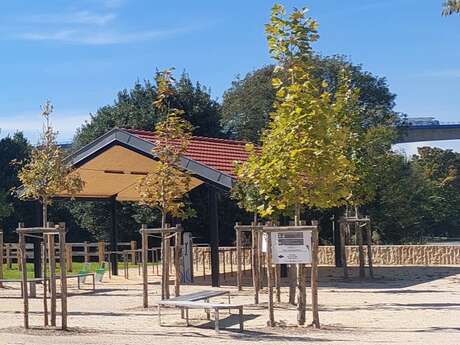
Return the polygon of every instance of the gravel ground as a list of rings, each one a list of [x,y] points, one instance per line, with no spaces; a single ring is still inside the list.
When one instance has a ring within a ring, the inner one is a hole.
[[[65,332],[44,328],[41,299],[32,299],[30,323],[33,328],[28,331],[22,330],[22,301],[17,284],[11,284],[0,290],[0,344],[89,344],[94,345],[143,344],[190,344],[213,345],[217,342],[221,344],[251,344],[255,342],[270,344],[371,344],[460,344],[460,267],[400,267],[394,268],[376,267],[376,279],[360,281],[356,277],[345,282],[340,277],[340,271],[332,268],[321,267],[319,297],[322,328],[318,330],[307,327],[296,327],[296,308],[283,302],[276,308],[275,317],[280,327],[267,328],[266,293],[261,294],[261,305],[253,305],[253,296],[248,286],[240,293],[231,284],[229,276],[220,289],[231,290],[234,302],[247,304],[245,311],[245,332],[239,334],[237,317],[224,313],[221,317],[221,325],[229,327],[218,334],[214,333],[212,322],[207,321],[204,312],[196,310],[190,311],[192,327],[186,327],[177,310],[166,310],[164,319],[165,327],[159,327],[155,305],[159,298],[159,283],[154,277],[150,286],[150,302],[152,307],[147,310],[141,308],[142,298],[142,287],[135,268],[130,273],[130,281],[118,277],[98,284],[96,294],[89,290],[78,290],[71,284],[69,303],[69,331]],[[207,283],[198,277],[195,286],[182,286],[182,293],[202,290]],[[282,289],[282,300],[287,301],[287,288]]]

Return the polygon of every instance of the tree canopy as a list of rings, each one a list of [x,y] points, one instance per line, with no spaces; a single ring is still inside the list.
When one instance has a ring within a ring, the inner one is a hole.
[[[350,125],[357,106],[358,90],[350,86],[349,77],[344,70],[340,71],[338,88],[335,93],[329,92],[327,82],[316,77],[314,73],[313,53],[311,44],[318,39],[317,22],[305,16],[305,10],[295,10],[288,16],[282,6],[274,5],[270,22],[266,27],[267,36],[270,53],[277,63],[272,83],[276,91],[276,97],[268,128],[263,132],[260,152],[249,145],[250,158],[238,168],[239,183],[249,187],[250,192],[255,187],[262,197],[256,200],[260,203],[257,208],[262,215],[269,215],[277,210],[292,209],[301,206],[328,208],[344,204],[352,193],[352,186],[355,181],[355,165],[349,153],[354,137]]]
[[[131,90],[123,90],[119,92],[113,105],[106,105],[97,110],[90,120],[78,129],[74,139],[74,147],[78,148],[90,142],[115,127],[122,128],[130,128],[150,130],[167,115],[162,111],[152,106],[157,96],[157,85],[147,80],[142,83],[137,81]],[[222,136],[220,122],[220,104],[212,98],[208,89],[199,83],[193,84],[188,74],[183,73],[173,87],[174,91],[170,101],[172,107],[184,110],[184,117],[193,125],[193,135],[213,136],[218,137]]]

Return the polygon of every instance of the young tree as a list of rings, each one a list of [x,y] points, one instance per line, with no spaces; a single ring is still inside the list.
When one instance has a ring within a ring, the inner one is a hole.
[[[185,154],[191,137],[192,127],[190,123],[182,117],[185,112],[171,107],[170,100],[174,93],[173,85],[174,81],[170,70],[157,73],[156,77],[157,89],[157,97],[153,105],[160,111],[166,113],[166,118],[155,126],[156,143],[152,152],[158,159],[155,171],[151,172],[139,181],[137,188],[140,195],[140,203],[159,210],[161,214],[161,228],[166,228],[166,215],[171,215],[177,218],[183,218],[186,214],[186,206],[183,199],[190,187],[191,175],[187,172],[180,169],[180,159]],[[162,235],[162,298],[169,299],[169,253],[170,243],[169,236]]]
[[[150,173],[140,180],[137,189],[141,198],[141,204],[147,205],[160,211],[162,216],[161,226],[165,227],[167,214],[180,218],[185,215],[185,205],[182,199],[188,191],[190,186],[191,176],[187,172],[180,169],[180,159],[185,154],[191,137],[192,127],[190,123],[181,116],[185,113],[181,110],[171,107],[169,101],[174,92],[173,87],[174,80],[170,70],[165,71],[157,73],[156,79],[157,85],[157,97],[153,104],[159,111],[163,111],[167,114],[165,119],[157,124],[155,128],[156,144],[151,152],[158,158],[155,171]]]
[[[358,91],[350,87],[349,76],[342,70],[339,75],[339,85],[335,93],[329,92],[327,82],[316,77],[314,73],[312,43],[318,39],[317,22],[306,16],[307,9],[295,10],[288,16],[281,5],[274,5],[272,12],[271,22],[266,27],[267,36],[270,51],[277,64],[272,82],[276,90],[276,98],[268,127],[261,137],[262,146],[259,153],[252,145],[248,147],[250,156],[247,162],[239,166],[237,173],[242,182],[250,186],[248,191],[257,190],[261,197],[257,208],[260,214],[269,215],[278,210],[294,209],[298,221],[301,207],[328,208],[345,204],[352,194],[352,189],[357,180],[353,150],[356,138],[351,129],[351,121],[356,116]],[[298,324],[305,324],[305,305],[299,308]],[[299,288],[303,289],[305,283],[302,278],[303,265],[299,265]],[[319,327],[319,320],[314,320],[315,325]]]
[[[18,175],[19,180],[22,184],[22,188],[19,194],[21,199],[34,199],[39,200],[42,205],[43,213],[43,225],[45,228],[48,221],[48,206],[51,204],[53,196],[64,193],[73,196],[83,189],[84,183],[78,174],[69,166],[65,162],[64,152],[57,143],[56,139],[57,133],[53,129],[50,120],[50,116],[53,111],[53,106],[48,100],[42,107],[42,115],[44,119],[43,130],[40,141],[36,147],[32,150],[30,159],[21,169]]]

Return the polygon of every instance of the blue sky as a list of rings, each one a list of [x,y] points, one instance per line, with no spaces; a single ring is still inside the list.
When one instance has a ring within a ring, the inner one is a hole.
[[[0,2],[0,71],[1,75],[0,112],[1,136],[21,128],[34,143],[40,130],[39,105],[49,98],[55,105],[54,121],[62,140],[69,140],[78,126],[101,106],[112,103],[118,90],[131,87],[136,79],[151,78],[156,68],[174,67],[179,71],[186,70],[194,80],[198,80],[212,89],[213,96],[219,100],[236,75],[245,73],[270,62],[264,34],[264,25],[268,20],[272,1],[220,1],[198,0],[191,1],[103,0],[58,0],[36,1],[15,0]],[[325,55],[343,54],[373,73],[386,77],[392,91],[397,94],[397,110],[413,116],[434,116],[443,121],[460,121],[458,89],[460,78],[459,16],[440,17],[441,0],[312,0],[308,1],[281,1],[287,8],[309,6],[311,15],[319,21],[321,38],[315,49]],[[458,142],[445,142],[442,146],[460,149]]]

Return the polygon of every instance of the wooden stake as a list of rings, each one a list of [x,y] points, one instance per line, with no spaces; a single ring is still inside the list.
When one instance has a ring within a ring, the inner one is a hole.
[[[239,228],[238,229],[239,224],[237,222],[236,229],[236,235],[237,255],[237,285],[238,291],[242,291],[242,263],[242,259],[241,236],[241,232]]]
[[[141,232],[142,242],[142,263],[143,285],[143,307],[146,308],[148,307],[148,273],[147,269],[148,251],[148,238],[147,234],[143,231]],[[146,229],[146,225],[142,223],[142,229]]]
[[[72,245],[70,244],[66,244],[66,256],[67,272],[72,272]]]
[[[23,234],[19,234],[19,246],[21,263],[23,268],[22,273],[22,293],[23,297],[24,317],[24,328],[27,329],[29,328],[29,305],[28,296],[27,275],[27,271],[26,266],[27,268],[26,256],[25,239]]]
[[[50,320],[51,326],[56,326],[56,269],[55,250],[55,246],[54,235],[47,235],[48,245],[48,255],[49,259],[50,279]]]
[[[367,225],[366,230],[367,250],[368,261],[369,271],[369,275],[372,280],[374,277],[373,264],[372,245],[372,239],[370,221]]]
[[[256,225],[257,224],[253,223],[253,227],[251,231],[252,239],[252,273],[254,293],[254,302],[255,304],[259,304],[259,290],[260,282],[259,273],[258,250],[257,231],[255,227]]]
[[[355,223],[355,232],[358,244],[359,268],[359,276],[361,279],[365,278],[365,259],[363,247],[363,235],[362,228],[359,223]]]
[[[66,242],[65,237],[65,224],[60,224],[61,230],[59,234],[59,253],[60,263],[61,271],[60,269],[61,291],[61,326],[62,330],[67,330],[67,287],[66,266],[65,247]]]
[[[296,303],[295,301],[297,282],[297,274],[296,265],[292,263],[289,267],[288,275],[289,281],[289,303],[293,305],[297,304]]]
[[[281,303],[281,274],[280,269],[281,271],[281,267],[278,263],[276,266],[275,264],[275,281],[276,295],[276,299],[277,303]]]
[[[312,305],[312,316],[313,320],[311,325],[316,328],[320,328],[319,314],[318,307],[318,254],[319,236],[318,231],[319,233],[319,228],[317,228],[312,231],[312,252],[311,275],[311,283]]]
[[[272,274],[273,276],[272,265],[272,251],[271,247],[272,247],[271,235],[270,232],[267,236],[267,253],[266,257],[267,269],[267,274],[268,296],[268,308],[269,314],[268,327],[275,327],[274,311],[273,294],[273,279]]]
[[[48,267],[47,260],[48,262],[47,247],[47,235],[44,234],[42,238],[43,244],[42,248],[43,252],[42,266],[43,268],[43,298],[44,320],[44,325],[46,328],[49,324],[48,315],[48,295],[47,297],[48,291],[48,282],[47,275]]]
[[[297,264],[298,285],[297,310],[298,312],[297,317],[298,325],[304,325],[306,318],[306,286],[305,265],[303,264]]]
[[[345,230],[346,232],[345,221],[343,217],[339,222],[340,242],[342,259],[342,263],[344,278],[348,280],[347,256],[346,249],[346,239]]]
[[[98,252],[99,264],[102,265],[102,264],[105,260],[105,242],[103,241],[99,241],[98,244]]]
[[[174,263],[175,269],[175,295],[177,298],[180,294],[180,285],[181,273],[180,268],[181,248],[181,244],[182,240],[181,237],[182,237],[180,232],[176,232],[175,239]]]

